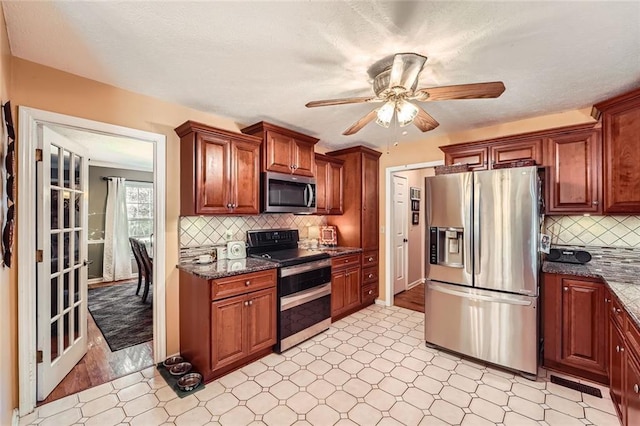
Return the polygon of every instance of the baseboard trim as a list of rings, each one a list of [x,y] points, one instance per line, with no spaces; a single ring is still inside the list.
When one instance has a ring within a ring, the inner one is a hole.
[[[407,290],[409,290],[418,285],[424,283],[424,279],[419,279],[407,285]]]

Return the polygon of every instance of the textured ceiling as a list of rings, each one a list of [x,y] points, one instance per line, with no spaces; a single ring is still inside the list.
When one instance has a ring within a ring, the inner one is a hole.
[[[317,136],[327,148],[363,144],[382,147],[398,137],[413,140],[509,121],[585,107],[640,84],[640,2],[486,2],[310,1],[198,2],[3,2],[12,55],[137,92],[230,118],[245,126],[263,119]],[[498,99],[441,101],[422,104],[441,125],[436,130],[423,134],[411,125],[406,135],[371,124],[354,136],[341,136],[342,131],[374,107],[370,104],[349,105],[307,109],[303,104],[312,100],[372,94],[366,70],[376,60],[396,52],[414,52],[429,56],[418,87],[502,80],[507,91]]]

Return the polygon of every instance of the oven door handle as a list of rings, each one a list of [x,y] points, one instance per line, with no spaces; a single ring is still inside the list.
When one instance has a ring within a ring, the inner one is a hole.
[[[323,259],[321,260],[313,261],[293,266],[283,267],[280,270],[280,277],[285,277],[298,274],[305,272],[322,269],[323,268],[331,268],[331,259]]]
[[[323,285],[319,286],[300,292],[289,295],[281,298],[281,306],[280,310],[281,312],[303,304],[308,302],[331,294],[331,284],[330,282]]]

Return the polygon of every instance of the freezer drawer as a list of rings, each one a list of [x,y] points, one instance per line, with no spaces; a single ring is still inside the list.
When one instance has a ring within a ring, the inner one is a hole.
[[[516,295],[427,281],[425,296],[425,339],[428,343],[472,357],[509,368],[536,375],[538,362],[538,330],[537,297]]]

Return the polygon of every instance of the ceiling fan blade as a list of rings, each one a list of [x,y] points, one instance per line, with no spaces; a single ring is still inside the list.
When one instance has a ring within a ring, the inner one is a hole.
[[[360,130],[366,125],[375,119],[377,115],[377,110],[372,110],[370,112],[355,123],[349,128],[343,132],[343,135],[352,135]]]
[[[498,98],[505,90],[504,82],[488,82],[486,83],[477,83],[427,88],[423,88],[416,91],[413,99],[420,101],[433,101],[461,99]]]
[[[374,96],[367,97],[359,97],[345,98],[335,99],[321,100],[308,102],[305,106],[309,108],[315,107],[336,105],[351,104],[359,103],[378,102],[382,102],[382,100]]]
[[[396,54],[394,57],[389,79],[389,89],[396,87],[402,87],[408,90],[413,90],[417,82],[418,76],[422,69],[427,59],[425,56],[412,53],[405,53],[403,54]]]
[[[417,127],[423,132],[429,131],[434,129],[440,125],[430,114],[428,114],[425,110],[418,106],[418,112],[417,116],[413,119],[413,124]]]

